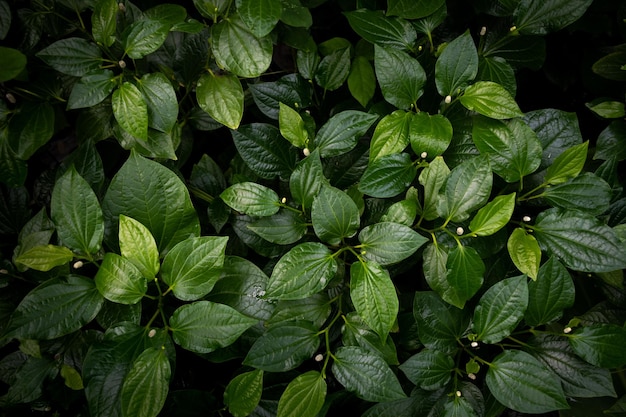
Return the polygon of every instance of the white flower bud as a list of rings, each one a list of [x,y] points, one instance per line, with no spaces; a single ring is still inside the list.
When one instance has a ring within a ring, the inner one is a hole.
[[[427,151],[426,153],[425,151],[421,153],[420,156],[423,160],[424,159],[428,156]]]
[[[122,69],[126,67],[126,64],[124,60],[120,60],[118,63],[119,67],[122,68]]]
[[[569,334],[572,330],[572,328],[568,326],[569,327],[564,328],[563,332],[566,334]]]
[[[320,353],[321,354],[317,354],[314,359],[317,362],[321,362],[324,358],[324,356]]]
[[[479,342],[474,341],[472,342],[471,342],[470,346],[473,348],[477,348],[479,344],[477,343]]]
[[[124,13],[125,11],[126,13],[126,9],[125,6],[121,1],[119,4],[118,2],[118,7],[120,11]]]
[[[459,235],[459,236],[464,234],[464,230],[463,228],[459,226],[456,230],[456,234]]]
[[[8,101],[12,104],[15,104],[17,100],[15,98],[11,93],[7,93],[5,96],[7,100]]]
[[[517,28],[514,24],[509,30],[511,31],[509,32],[513,32],[517,30]]]
[[[456,391],[456,396],[459,397],[463,396],[462,395],[461,391],[456,390],[458,391]]]
[[[480,31],[480,36],[484,36],[486,33],[487,28],[484,26],[483,26]]]
[[[284,196],[281,200],[281,203],[284,204],[287,202],[287,198],[285,197]]]
[[[529,216],[524,216],[522,219],[523,222],[529,222],[531,221],[531,217]]]
[[[475,374],[473,373],[469,373],[468,376],[468,378],[472,380],[476,380],[477,378]]]
[[[306,157],[310,155],[310,150],[308,148],[304,148],[303,151],[303,155]]]
[[[452,100],[452,97],[449,95],[447,95],[444,100],[444,101],[446,104],[450,104]]]
[[[148,334],[149,339],[150,338],[152,338],[156,335],[156,331],[155,329],[151,329]]]
[[[7,273],[8,275],[8,270],[6,269],[0,269],[0,274],[6,275]]]
[[[79,269],[83,267],[84,265],[84,263],[83,262],[79,260],[80,261],[76,261],[73,265],[74,270],[75,269]]]

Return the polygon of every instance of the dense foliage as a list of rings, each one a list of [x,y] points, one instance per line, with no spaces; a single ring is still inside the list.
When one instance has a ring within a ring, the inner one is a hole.
[[[492,417],[511,414],[587,415],[626,414],[626,296],[623,273],[626,264],[626,199],[623,174],[626,145],[624,86],[626,79],[626,6],[618,2],[594,0],[327,0],[195,0],[184,3],[114,0],[0,0],[0,312],[0,415],[151,416],[455,416]]]

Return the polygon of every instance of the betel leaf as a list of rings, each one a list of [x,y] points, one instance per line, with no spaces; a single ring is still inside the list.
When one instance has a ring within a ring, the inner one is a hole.
[[[528,305],[529,294],[526,275],[503,279],[492,286],[481,297],[475,309],[473,319],[473,330],[477,334],[476,339],[492,344],[500,341],[505,337],[509,336],[522,319]]]
[[[211,236],[189,238],[177,244],[166,255],[161,266],[161,278],[169,287],[177,298],[186,301],[197,300],[210,292],[216,282],[220,278],[221,268],[224,262],[225,250],[228,237]]]
[[[312,15],[308,8],[300,5],[300,1],[288,0],[283,2],[283,10],[281,14],[280,20],[290,26],[301,28],[309,28],[312,24]]]
[[[247,225],[247,227],[262,238],[272,243],[287,245],[298,242],[308,231],[306,220],[300,213],[287,209],[282,209],[273,215],[260,218]]]
[[[112,240],[117,235],[118,217],[121,214],[131,217],[146,226],[155,239],[161,255],[163,255],[177,243],[191,236],[199,236],[200,229],[199,222],[186,187],[174,173],[159,163],[147,159],[132,151],[130,157],[113,178],[102,203],[102,207],[105,220],[105,239]]]
[[[417,38],[417,34],[414,28],[407,21],[398,18],[385,16],[382,12],[372,11],[365,9],[356,10],[344,13],[352,29],[365,40],[378,45],[400,49],[409,50],[413,50],[413,45]]]
[[[575,270],[587,272],[608,272],[626,268],[626,255],[624,245],[620,243],[613,229],[591,215],[584,212],[574,210],[570,211],[557,209],[549,209],[539,215],[533,228],[534,234],[540,246],[550,254],[557,257],[568,267]]]
[[[476,77],[478,70],[478,55],[476,47],[472,38],[468,30],[447,45],[436,62],[435,67],[435,79],[437,90],[441,96],[454,96],[458,94],[459,90],[463,88]]]
[[[453,129],[449,120],[444,115],[430,115],[425,112],[421,112],[414,115],[411,121],[409,131],[409,136],[411,147],[416,154],[422,156],[425,151],[425,159],[429,161],[442,154],[449,147],[453,134]]]
[[[593,215],[600,215],[609,209],[612,197],[612,190],[610,185],[600,177],[590,172],[585,172],[565,182],[546,188],[542,196],[554,206],[566,209],[581,210]]]
[[[459,308],[463,308],[467,300],[474,296],[483,284],[486,267],[478,252],[473,248],[468,246],[458,245],[448,253],[446,264],[446,281],[448,286],[441,295],[444,300]]]
[[[350,72],[348,76],[347,82],[349,90],[353,97],[365,108],[374,95],[376,88],[376,76],[371,64],[367,58],[363,56],[356,56],[352,61]]]
[[[96,2],[95,1],[93,13],[91,17],[92,29],[92,34],[95,41],[100,44],[106,47],[110,47],[115,41],[115,34],[117,26],[117,14],[119,10],[118,4],[116,0],[101,0]]]
[[[410,357],[403,363],[399,367],[409,380],[422,389],[427,390],[434,390],[445,387],[447,383],[451,380],[452,372],[455,367],[454,359],[449,355],[437,350],[425,349]]]
[[[27,57],[17,49],[0,46],[0,82],[8,81],[20,75],[25,68],[27,63]]]
[[[96,195],[87,182],[76,170],[73,165],[56,181],[51,198],[51,217],[55,225],[58,236],[63,245],[87,255],[94,254],[100,250],[104,232],[104,224],[102,211]]]
[[[54,278],[44,282],[28,293],[14,310],[7,326],[2,334],[3,338],[12,338],[46,340],[53,339],[76,331],[93,320],[101,308],[104,300],[98,291],[93,280],[78,275],[71,275],[61,278]]]
[[[52,138],[55,130],[55,111],[53,106],[48,102],[29,102],[23,104],[18,111],[11,119],[9,123],[9,144],[13,151],[19,159],[24,160],[30,159],[32,155]]]
[[[162,348],[150,347],[143,351],[134,361],[123,381],[120,397],[123,416],[156,417],[165,403],[167,396],[171,374],[171,367],[164,345]]]
[[[441,191],[443,195],[438,204],[437,211],[441,217],[455,222],[462,221],[468,218],[470,213],[482,206],[486,203],[491,192],[493,177],[488,156],[484,155],[479,155],[463,162],[453,169],[447,177]]]
[[[423,87],[426,81],[426,74],[420,63],[414,58],[405,52],[400,50],[375,45],[375,70],[379,86],[386,101],[401,109],[406,109],[415,107],[418,99],[423,93]]]
[[[392,222],[411,227],[414,223],[418,212],[419,204],[417,198],[408,198],[392,204],[383,215],[380,220],[383,222]]]
[[[0,1],[0,40],[4,40],[7,35],[11,25],[12,18],[10,6],[9,6],[8,2],[4,1]]]
[[[271,38],[267,36],[259,37],[252,34],[238,15],[233,16],[223,20],[211,27],[211,50],[219,66],[241,77],[250,78],[258,77],[266,71],[271,63],[273,48]]]
[[[199,353],[208,353],[220,348],[228,346],[241,336],[243,332],[258,322],[258,320],[244,315],[229,306],[208,301],[197,301],[190,304],[186,304],[178,308],[171,316],[169,325],[174,341],[185,349]]]
[[[108,252],[105,256],[99,269],[94,279],[99,292],[107,299],[114,302],[124,304],[134,304],[140,301],[147,291],[147,281],[138,268],[131,261],[112,252]]]
[[[579,144],[583,141],[576,113],[570,113],[554,109],[542,109],[526,113],[523,119],[536,133],[543,149],[542,161],[539,169],[544,169],[551,164],[554,159],[559,156],[562,152],[571,147]]]
[[[515,208],[516,193],[511,194],[498,196],[481,208],[478,211],[470,223],[469,227],[473,235],[478,236],[488,236],[494,234],[508,223],[512,215]]]
[[[332,116],[319,130],[313,142],[315,149],[319,149],[320,156],[324,158],[341,155],[346,153],[354,148],[357,144],[358,139],[365,134],[372,124],[377,120],[378,116],[376,115],[354,110],[346,110]]]
[[[310,104],[311,96],[312,86],[301,77],[296,74],[288,74],[277,80],[272,82],[266,82],[248,83],[248,88],[256,105],[263,114],[275,120],[279,119],[280,102],[284,103],[295,108],[301,108],[306,107]]]
[[[315,417],[321,409],[326,398],[327,386],[325,381],[321,374],[317,371],[309,371],[300,375],[290,382],[281,397],[278,403],[277,417],[288,417],[296,415],[302,417]]]
[[[113,113],[117,121],[122,128],[133,136],[143,140],[148,140],[148,110],[146,101],[138,88],[129,82],[124,82],[120,87],[113,92],[112,99],[112,103]]]
[[[339,244],[343,239],[351,237],[355,235],[360,224],[359,209],[351,198],[344,192],[332,186],[323,185],[318,194],[313,201],[311,212],[311,218],[315,234],[323,241],[332,245]]]
[[[490,365],[485,379],[490,391],[499,402],[508,407],[520,412],[538,414],[556,410],[569,408],[558,377],[530,354],[519,350],[506,350],[495,358]]]
[[[372,353],[360,347],[355,346],[339,347],[335,353],[332,368],[332,373],[347,390],[354,392],[358,397],[367,401],[378,402],[390,401],[407,398],[396,376],[380,356]]]
[[[149,280],[155,277],[158,272],[160,267],[159,258],[159,253],[157,247],[156,242],[150,232],[144,225],[130,217],[120,214],[119,217],[119,240],[120,252],[122,256],[132,262],[139,270],[145,278]]]
[[[198,105],[216,121],[232,129],[237,129],[243,116],[244,102],[244,93],[241,83],[236,75],[232,74],[227,74],[217,75],[211,72],[202,75],[198,81],[196,91],[196,97],[198,101]]]
[[[416,292],[413,305],[413,311],[417,324],[418,336],[421,343],[428,348],[435,350],[439,350],[448,353],[452,353],[458,348],[458,344],[457,340],[461,338],[467,329],[470,321],[470,318],[466,311],[462,310],[447,303],[439,297],[436,293],[428,291],[429,292]]]
[[[280,101],[279,106],[279,128],[282,136],[286,139],[293,145],[299,148],[304,148],[308,142],[308,132],[306,129],[304,121],[298,112]]]
[[[497,56],[479,56],[479,68],[476,80],[481,81],[491,81],[501,85],[510,93],[512,97],[515,97],[517,90],[517,81],[515,77],[515,72],[511,64],[501,57]]]
[[[542,150],[541,145],[535,133],[525,123],[518,119],[513,119],[507,123],[502,121],[490,119],[485,117],[475,117],[473,121],[472,138],[480,152],[488,155],[494,172],[510,183],[519,181],[539,168],[541,162]]]
[[[366,227],[362,229],[358,236],[360,243],[361,253],[364,259],[376,262],[382,265],[387,265],[399,262],[409,257],[429,240],[409,227],[398,223],[386,222],[381,222]]]
[[[311,208],[314,199],[323,184],[328,184],[324,175],[320,157],[318,150],[313,150],[310,155],[299,162],[291,175],[289,179],[289,186],[292,196],[297,203],[301,204],[306,211]]]
[[[305,360],[311,358],[320,345],[320,339],[317,328],[311,322],[300,320],[279,323],[268,328],[266,332],[257,339],[248,352],[243,364],[270,372],[285,372],[298,366]]]
[[[224,402],[227,407],[229,412],[235,417],[244,417],[249,415],[258,405],[262,395],[263,381],[263,371],[259,369],[242,373],[233,378],[226,387],[224,393]]]
[[[425,248],[422,255],[423,259],[423,267],[424,277],[430,288],[444,300],[452,300],[454,296],[453,290],[447,280],[447,267],[448,251],[444,246],[431,243],[429,243]]]
[[[333,91],[342,86],[349,76],[350,68],[350,57],[351,49],[348,47],[336,50],[324,57],[320,62],[316,70],[314,78],[318,85],[326,90]]]
[[[593,0],[578,0],[574,1],[560,0],[553,2],[544,2],[538,3],[531,0],[521,0],[515,9],[513,15],[515,19],[517,30],[524,34],[545,35],[563,28],[578,20],[585,12],[591,4]]]
[[[295,300],[281,300],[276,303],[268,300],[265,297],[263,300],[271,303],[275,308],[269,320],[265,323],[270,326],[283,322],[299,320],[303,320],[311,322],[316,327],[321,328],[330,315],[332,306],[327,292],[320,292],[306,298]]]
[[[102,70],[100,71],[91,73],[82,77],[73,87],[67,102],[67,110],[90,107],[97,105],[110,95],[116,85],[114,74],[111,70]]]
[[[439,192],[445,183],[447,178],[450,173],[450,170],[441,156],[437,156],[427,167],[423,169],[419,176],[418,181],[424,188],[424,200],[422,214],[423,218],[427,220],[433,220],[438,217],[437,207],[439,196]]]
[[[527,275],[534,280],[537,279],[542,256],[541,249],[535,237],[526,232],[523,228],[516,228],[511,234],[507,242],[507,247],[509,255],[511,259],[519,271]]]
[[[16,266],[21,267],[30,268],[39,271],[48,271],[54,268],[68,263],[75,257],[72,251],[66,247],[49,244],[43,244],[41,245],[37,245],[21,251],[14,259]]]
[[[73,37],[59,40],[36,53],[36,56],[56,70],[64,74],[81,77],[99,68],[102,63],[101,51],[96,45],[84,39]]]
[[[51,358],[30,356],[22,360],[20,364],[15,364],[14,369],[9,370],[14,375],[3,377],[3,381],[11,384],[7,391],[0,399],[0,405],[4,408],[15,408],[11,406],[34,402],[42,396],[45,380],[53,380],[58,374],[59,368],[58,363]],[[3,363],[9,357],[8,356],[3,359]]]
[[[11,187],[16,187],[24,185],[28,172],[26,162],[17,158],[17,156],[11,147],[8,140],[8,129],[0,129],[0,169],[3,173],[3,177],[0,181]]]
[[[626,328],[613,324],[597,324],[589,326],[585,326],[577,329],[567,337],[572,348],[576,354],[586,361],[596,366],[607,368],[617,368],[626,365],[626,353],[623,348],[626,344]]]
[[[445,0],[387,0],[387,15],[392,16],[397,16],[409,19],[419,19],[430,15],[436,11],[443,5],[445,4]]]
[[[323,290],[334,276],[338,268],[337,262],[329,249],[323,244],[316,242],[307,242],[296,246],[280,258],[276,264],[268,282],[266,293],[266,297],[270,299],[280,299],[289,300],[306,298]]]
[[[376,332],[380,336],[381,340],[385,341],[396,319],[399,309],[399,303],[395,287],[389,275],[388,271],[375,262],[370,261],[368,262],[359,261],[352,264],[350,271],[350,296],[353,304],[357,312],[364,322]]]
[[[342,342],[344,346],[359,346],[371,352],[380,355],[389,365],[398,365],[399,363],[396,348],[392,337],[387,337],[385,341],[382,341],[379,335],[368,326],[356,312],[351,312],[344,317],[344,321],[345,325],[342,329]]]
[[[524,115],[515,101],[508,91],[499,84],[491,81],[478,81],[465,89],[464,93],[459,99],[462,105],[471,111],[474,111],[485,116],[495,119],[507,119],[516,117],[520,117]]]
[[[539,268],[539,272],[536,280],[532,281],[528,284],[529,296],[529,304],[524,316],[525,322],[531,326],[536,326],[549,323],[557,320],[561,318],[564,309],[571,307],[574,303],[575,291],[573,280],[566,268],[554,258],[551,258]]]
[[[589,141],[587,141],[576,145],[572,146],[562,152],[559,156],[555,158],[551,165],[547,169],[546,175],[543,181],[547,184],[555,185],[563,183],[572,178],[576,177],[582,170],[586,161]]]
[[[148,115],[148,126],[162,132],[171,132],[178,118],[178,103],[175,91],[171,83],[163,73],[147,73],[138,82],[137,86],[142,94],[147,105]]]
[[[278,22],[283,11],[282,3],[270,0],[242,0],[237,2],[237,9],[242,20],[253,34],[259,38],[267,35],[271,32]]]
[[[402,193],[411,185],[417,173],[417,169],[408,153],[396,153],[381,157],[368,165],[358,185],[359,191],[370,196],[380,198],[390,198]]]
[[[409,129],[411,124],[411,120],[415,117],[413,113],[401,110],[396,110],[390,114],[386,115],[380,120],[375,129],[370,144],[369,157],[370,163],[381,157],[387,155],[398,153],[403,151],[409,143]]]
[[[135,22],[128,28],[122,41],[122,45],[126,55],[133,59],[138,59],[152,53],[161,47],[165,41],[171,27],[170,23],[145,18]]]
[[[143,17],[150,19],[156,20],[174,25],[179,23],[183,23],[187,15],[186,9],[182,5],[168,4],[161,4],[152,7],[144,11]]]
[[[595,159],[609,160],[614,158],[618,161],[626,160],[626,123],[620,120],[610,123],[599,135],[596,144],[596,150],[593,157]],[[621,71],[625,73],[626,71]]]
[[[234,184],[226,189],[220,194],[220,198],[230,207],[235,210],[242,213],[254,216],[269,216],[278,212],[279,208],[279,198],[275,191],[263,185],[253,182],[243,182]]]

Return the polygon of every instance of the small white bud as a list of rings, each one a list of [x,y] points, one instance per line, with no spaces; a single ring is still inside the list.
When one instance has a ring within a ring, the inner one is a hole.
[[[119,67],[122,68],[122,69],[126,67],[126,64],[124,60],[120,60],[118,63]]]
[[[366,250],[361,250],[360,253],[362,255],[366,255],[367,254]]]
[[[421,52],[423,50],[423,46],[421,45],[419,45],[418,48],[418,52]]]
[[[421,153],[420,156],[423,160],[424,159],[428,156],[427,151],[426,153],[425,151]]]
[[[7,273],[8,275],[8,270],[6,269],[0,269],[0,274],[6,275]]]
[[[523,222],[529,222],[531,221],[531,217],[529,216],[524,216],[522,219]]]
[[[285,197],[284,196],[281,200],[281,203],[284,204],[287,202],[287,198]]]
[[[461,391],[459,391],[457,390],[455,394],[456,394],[457,397],[461,397],[462,395]]]
[[[324,356],[320,353],[321,354],[317,354],[314,359],[317,362],[321,362],[324,358]]]
[[[566,334],[569,334],[572,330],[572,328],[568,326],[569,327],[564,328],[563,332]]]
[[[476,380],[477,378],[475,374],[473,373],[469,373],[468,376],[468,378],[472,380]]]
[[[303,155],[306,157],[310,155],[310,150],[308,148],[304,148],[303,151]]]
[[[511,31],[509,32],[513,32],[517,30],[517,28],[514,24],[509,30]]]
[[[479,344],[477,343],[479,342],[474,341],[472,342],[471,342],[470,346],[473,348],[477,348]]]
[[[480,36],[484,36],[486,33],[487,28],[484,26],[483,26],[480,31]]]
[[[459,226],[456,230],[456,234],[459,235],[459,236],[464,234],[464,230],[463,228]]]
[[[83,267],[84,265],[84,263],[83,262],[79,260],[80,261],[76,261],[73,265],[74,270],[75,269],[79,269]]]
[[[151,329],[148,334],[149,339],[150,338],[152,338],[156,335],[156,331],[155,329]]]
[[[121,1],[119,4],[118,2],[118,7],[121,12],[126,12],[126,10],[125,6]]]
[[[444,100],[444,101],[446,104],[450,104],[452,100],[452,97],[449,95],[447,95]]]
[[[17,100],[15,98],[11,93],[7,93],[5,96],[7,100],[8,101],[12,104],[15,104]]]

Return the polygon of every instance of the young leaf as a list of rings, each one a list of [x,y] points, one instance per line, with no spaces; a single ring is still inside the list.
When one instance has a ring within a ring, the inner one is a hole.
[[[366,107],[367,105],[373,97],[376,89],[376,78],[374,70],[368,59],[363,56],[357,56],[353,59],[347,81],[349,90],[353,97],[360,103],[362,107]]]
[[[473,235],[480,236],[488,236],[494,234],[508,223],[512,215],[515,208],[516,193],[505,195],[501,195],[496,197],[480,209],[478,211],[470,223],[469,227]]]
[[[399,109],[406,109],[414,107],[418,99],[423,93],[423,89],[426,79],[426,74],[420,63],[414,58],[405,52],[395,49],[382,47],[375,44],[375,69],[378,83],[380,86],[384,99]]]
[[[395,287],[389,275],[388,271],[375,262],[355,262],[350,269],[350,296],[356,310],[359,315],[367,325],[373,329],[380,337],[382,341],[386,340],[387,336],[395,321],[399,310],[399,303]]]
[[[64,74],[81,77],[99,68],[102,63],[101,51],[95,44],[91,43],[84,39],[72,37],[59,40],[36,53],[36,56],[56,70]]]
[[[401,152],[404,150],[409,143],[409,127],[415,116],[413,113],[401,110],[397,110],[383,117],[377,125],[375,129],[370,143],[369,160],[373,162],[380,157]]]
[[[448,287],[441,296],[444,300],[459,308],[463,308],[466,301],[473,297],[483,284],[484,276],[486,268],[484,263],[475,249],[471,247],[459,245],[450,251],[447,257],[446,264],[446,279]]]
[[[579,175],[566,182],[562,183],[546,188],[543,195],[546,200],[556,207],[567,209],[580,210],[596,216],[608,211],[612,197],[612,190],[610,185],[605,181],[593,173],[587,172]]]
[[[360,36],[364,39],[370,42],[381,46],[390,47],[402,50],[412,50],[417,37],[417,33],[410,23],[402,19],[386,16],[382,12],[372,11],[365,9],[356,10],[344,13],[352,29]]]
[[[330,250],[323,244],[316,242],[307,242],[296,246],[280,258],[275,266],[267,286],[266,298],[273,299],[294,300],[308,297],[323,290],[334,276],[337,270],[337,263]]]
[[[544,181],[547,184],[555,185],[563,183],[572,178],[576,177],[581,171],[587,159],[588,141],[576,145],[568,148],[555,158],[552,164],[548,167]]]
[[[118,89],[113,92],[112,99],[112,107],[115,118],[122,128],[133,136],[143,140],[148,140],[148,110],[146,102],[138,88],[134,85],[128,82],[124,82]]]
[[[408,379],[422,389],[430,391],[445,387],[447,383],[451,380],[452,372],[455,367],[454,359],[449,355],[440,351],[425,349],[410,357],[398,367],[406,375]]]
[[[516,277],[503,279],[495,284],[484,293],[475,309],[473,319],[473,329],[477,335],[477,339],[491,344],[496,343],[510,335],[521,320],[527,308],[529,295],[526,277],[524,275]]]
[[[564,309],[571,307],[573,305],[575,296],[575,289],[574,284],[570,275],[566,268],[554,258],[551,258],[539,268],[539,272],[536,280],[532,281],[528,284],[529,294],[529,304],[524,316],[525,323],[532,326],[550,323],[561,318]]]
[[[548,3],[537,3],[530,0],[521,0],[515,9],[513,16],[515,20],[517,28],[522,34],[544,35],[566,27],[580,18],[591,4],[593,0],[578,0],[574,1],[560,0]]]
[[[278,404],[277,417],[287,417],[296,415],[302,417],[315,417],[321,409],[325,401],[327,389],[326,383],[319,372],[315,371],[309,371],[300,375],[291,381],[280,398]]]
[[[392,204],[386,211],[381,218],[381,222],[391,222],[400,224],[411,227],[414,223],[419,209],[419,204],[416,198],[408,198]]]
[[[332,372],[337,379],[348,391],[353,391],[358,397],[367,401],[378,402],[391,401],[406,398],[398,379],[381,357],[357,346],[339,347],[334,356],[335,361],[332,366]]]
[[[474,84],[466,88],[460,99],[461,104],[469,110],[494,119],[506,119],[524,116],[514,99],[505,88],[495,82],[487,81],[479,81]]]
[[[151,347],[142,352],[132,365],[123,382],[120,399],[121,401],[122,415],[142,417],[156,417],[165,403],[167,396],[171,374],[171,366],[164,346],[160,348]]]
[[[377,120],[378,116],[373,114],[352,110],[347,110],[336,114],[329,119],[319,130],[314,140],[315,149],[319,149],[320,156],[324,158],[341,155],[346,153],[355,147],[359,138],[364,135],[373,123]]]
[[[485,378],[487,386],[495,398],[505,406],[522,413],[545,413],[556,410],[569,408],[558,377],[531,355],[521,350],[505,350],[494,359],[490,366]]]
[[[299,148],[304,148],[308,142],[308,133],[305,127],[305,123],[299,113],[284,103],[280,102],[279,119],[279,128],[282,136],[286,139],[293,145]]]
[[[119,217],[119,238],[120,252],[123,257],[131,261],[140,271],[145,278],[149,280],[155,277],[158,272],[160,267],[159,260],[159,254],[156,243],[150,232],[144,225],[130,217],[120,214]]]
[[[212,73],[206,73],[201,76],[197,83],[196,94],[199,106],[215,120],[220,123],[232,129],[237,129],[241,121],[243,115],[244,101],[244,93],[241,83],[236,75],[230,74],[216,75]]]
[[[17,49],[0,46],[0,82],[8,81],[20,75],[25,69],[27,62],[27,57]]]
[[[250,182],[235,183],[220,194],[220,198],[230,207],[239,212],[253,216],[270,216],[278,212],[279,208],[279,198],[275,191],[258,183]]]
[[[359,183],[359,191],[370,196],[380,198],[388,198],[396,196],[405,191],[412,183],[417,173],[417,169],[408,153],[396,153],[381,157],[368,165]]]
[[[220,348],[228,346],[235,342],[243,332],[258,322],[258,320],[244,315],[229,306],[208,301],[197,301],[190,304],[186,304],[178,308],[171,316],[169,325],[174,341],[182,347],[193,352],[202,353],[208,353]]]
[[[458,95],[458,90],[463,88],[476,77],[478,70],[478,55],[476,47],[472,38],[468,30],[447,45],[436,62],[435,67],[435,79],[437,90],[442,97]]]
[[[162,132],[171,132],[178,118],[178,103],[175,91],[170,82],[163,73],[158,72],[145,74],[138,82],[138,88],[142,94],[147,105],[148,115],[148,126]]]
[[[449,169],[441,156],[437,156],[427,167],[423,169],[419,176],[418,181],[424,188],[424,199],[422,216],[427,220],[433,220],[438,217],[437,208],[439,192],[450,173]]]
[[[530,235],[522,228],[516,228],[511,234],[507,242],[507,247],[509,255],[511,259],[520,272],[524,273],[534,280],[538,277],[542,253],[538,243],[534,236]]]
[[[323,241],[332,245],[339,244],[342,239],[352,237],[357,232],[360,222],[359,209],[351,198],[344,192],[334,187],[328,185],[321,187],[319,194],[315,198],[312,205],[311,214],[311,218],[316,235]]]
[[[289,186],[292,196],[296,202],[302,205],[303,209],[310,210],[314,200],[323,184],[328,184],[324,175],[320,157],[319,150],[316,149],[310,153],[310,155],[299,162],[291,175],[289,179]]]
[[[226,387],[224,393],[224,402],[227,407],[229,412],[235,417],[244,417],[249,415],[257,406],[261,398],[263,385],[263,371],[259,369],[243,373],[238,375],[231,380]]]
[[[48,244],[49,245],[44,244],[42,245],[37,245],[22,251],[15,257],[14,261],[17,267],[22,266],[26,268],[30,268],[39,271],[48,271],[54,268],[68,263],[75,257],[72,251],[66,247]]]
[[[122,43],[125,54],[132,59],[138,59],[154,52],[161,47],[165,41],[171,27],[170,23],[149,19],[143,19],[135,22],[130,26]]]
[[[168,290],[172,290],[177,299],[187,301],[197,300],[209,293],[221,275],[221,268],[224,262],[225,250],[228,237],[208,236],[189,238],[177,244],[165,256],[161,269],[161,278],[169,286]]]
[[[421,156],[425,151],[427,160],[432,160],[437,156],[441,155],[448,147],[452,139],[453,129],[449,120],[444,115],[430,115],[425,112],[421,112],[414,115],[411,121],[409,131],[409,136],[411,147],[416,154]]]
[[[237,9],[242,20],[253,34],[259,38],[266,36],[271,32],[278,22],[283,11],[282,3],[270,0],[241,0],[237,5]]]
[[[92,34],[95,41],[109,48],[114,43],[117,24],[117,14],[119,10],[117,1],[113,0],[100,0],[94,3],[94,10],[91,17],[92,29]]]
[[[138,268],[130,261],[112,252],[108,252],[105,256],[99,269],[94,279],[98,291],[107,299],[114,302],[124,304],[134,304],[140,301],[147,291],[147,283],[146,279]]]
[[[397,223],[387,222],[382,222],[368,226],[361,230],[358,237],[361,244],[361,252],[364,259],[376,262],[383,266],[399,262],[409,257],[429,240],[419,234],[409,227]]]
[[[307,321],[298,320],[280,323],[269,327],[267,331],[254,342],[242,364],[271,372],[285,372],[298,366],[305,360],[311,358],[320,345],[320,340],[317,328]]]
[[[97,105],[110,95],[116,85],[114,77],[114,73],[110,70],[103,70],[97,72],[91,73],[82,77],[72,88],[67,104],[67,110],[90,107]]]
[[[623,348],[626,344],[626,330],[624,327],[612,324],[598,324],[594,325],[581,327],[568,337],[569,342],[575,353],[586,361],[596,366],[607,368],[618,368],[626,364],[626,353]]]

